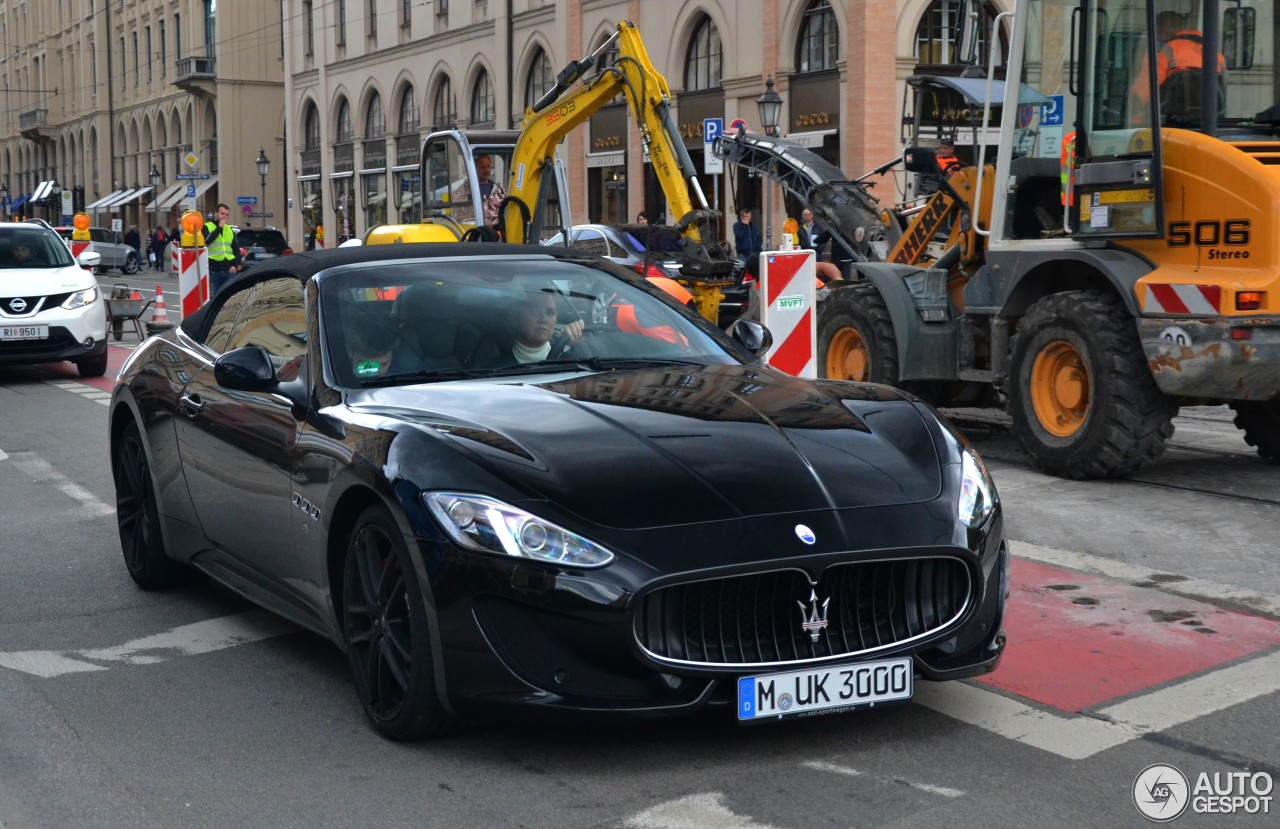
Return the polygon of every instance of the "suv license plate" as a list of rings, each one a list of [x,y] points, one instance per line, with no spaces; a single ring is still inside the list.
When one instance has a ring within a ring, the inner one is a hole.
[[[26,325],[24,326],[0,326],[0,340],[26,340],[49,339],[49,325]]]
[[[885,702],[909,700],[913,692],[913,672],[911,659],[906,657],[848,665],[844,665],[742,678],[738,682],[738,719],[743,721],[794,716],[865,706]]]

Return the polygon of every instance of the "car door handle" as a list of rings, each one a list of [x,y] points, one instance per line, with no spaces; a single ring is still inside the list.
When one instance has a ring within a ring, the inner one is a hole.
[[[195,417],[202,411],[204,404],[199,395],[187,394],[183,394],[179,402],[179,408],[182,414],[188,417]]]

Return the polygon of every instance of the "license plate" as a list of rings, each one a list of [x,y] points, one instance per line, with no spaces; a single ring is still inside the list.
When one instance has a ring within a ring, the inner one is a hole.
[[[738,685],[738,719],[742,721],[830,712],[886,702],[908,700],[913,694],[913,672],[911,658],[898,658],[879,661],[741,678]]]
[[[0,340],[20,340],[49,339],[49,325],[24,325],[22,326],[0,326]]]

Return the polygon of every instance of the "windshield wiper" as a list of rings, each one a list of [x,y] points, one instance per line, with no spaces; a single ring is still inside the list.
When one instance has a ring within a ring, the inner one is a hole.
[[[585,370],[600,371],[669,366],[705,366],[705,362],[695,360],[676,358],[637,358],[633,357],[619,358],[586,357],[575,359],[565,359],[544,361],[540,365],[549,366],[577,366]]]
[[[464,379],[471,378],[487,372],[480,372],[457,368],[443,368],[437,369],[398,373],[361,381],[361,386],[365,388],[381,387],[416,382],[431,382]]]

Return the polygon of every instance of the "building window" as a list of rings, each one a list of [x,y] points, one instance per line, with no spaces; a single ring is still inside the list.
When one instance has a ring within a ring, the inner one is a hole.
[[[320,124],[318,111],[314,104],[308,106],[304,120],[305,149],[310,150],[317,150],[320,146]]]
[[[398,134],[406,134],[418,132],[419,124],[419,114],[414,96],[414,88],[410,85],[405,88],[402,94],[399,113],[398,126]]]
[[[140,67],[139,40],[137,32],[131,34],[133,50],[134,62],[134,83],[137,87],[140,82]]]
[[[216,14],[217,0],[206,0],[205,5],[204,35],[205,37],[206,57],[216,57]]]
[[[175,43],[176,59],[180,61],[183,57],[181,26],[180,24],[181,14],[175,14],[173,28],[175,36]]]
[[[451,88],[451,80],[445,75],[440,81],[437,87],[433,104],[433,130],[447,129],[456,126],[457,118],[456,107]]]
[[[165,79],[167,72],[167,56],[166,25],[164,20],[158,22],[159,30],[158,28],[160,51],[160,78]]]
[[[377,32],[377,0],[367,0],[367,37],[372,38],[376,38]]]
[[[834,69],[838,58],[838,30],[834,14],[828,0],[816,0],[805,12],[796,64],[799,72],[813,72]]]
[[[339,101],[336,129],[337,129],[337,143],[348,143],[354,141],[354,133],[348,101],[344,98]]]
[[[474,83],[470,107],[470,126],[482,125],[491,126],[495,120],[495,106],[489,76],[486,70],[482,69]]]
[[[153,79],[153,54],[152,31],[150,26],[146,26],[145,32],[146,53],[148,57],[148,82],[150,83]]]
[[[304,55],[308,57],[314,55],[314,26],[313,3],[307,0],[303,4],[304,51]]]
[[[549,59],[543,49],[538,48],[533,61],[527,78],[525,90],[525,107],[531,107],[552,87],[554,80]]]
[[[720,37],[717,29],[709,17],[704,17],[696,29],[690,45],[686,61],[685,84],[685,91],[696,91],[717,88],[721,83],[721,71],[722,51]]]
[[[962,55],[957,53],[961,40],[962,21],[960,17],[961,0],[934,0],[922,17],[916,32],[915,43],[915,55],[919,64],[946,64],[971,61],[984,67],[987,63],[987,40],[995,16],[989,8],[980,20],[970,23],[973,27],[969,40],[976,43],[976,55]]]
[[[447,0],[436,0],[436,14],[440,17],[447,17],[449,4]],[[408,6],[410,5],[410,0],[402,0],[407,15]]]
[[[336,20],[335,37],[337,46],[345,46],[346,42],[346,0],[336,0],[334,8]]]
[[[366,109],[365,128],[365,139],[376,139],[385,136],[385,120],[382,108],[380,96],[376,91],[371,96]]]

